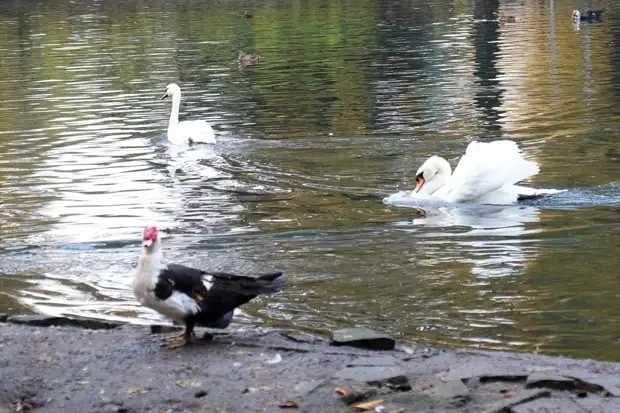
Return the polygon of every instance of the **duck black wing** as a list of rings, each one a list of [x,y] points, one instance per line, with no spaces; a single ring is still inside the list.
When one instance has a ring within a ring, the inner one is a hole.
[[[224,319],[232,320],[232,310],[246,303],[261,294],[270,294],[280,291],[288,281],[284,278],[280,278],[283,273],[277,272],[261,275],[256,278],[221,272],[209,272],[176,264],[170,264],[160,272],[159,278],[155,288],[155,294],[162,299],[166,299],[175,291],[185,294],[195,300],[200,307],[200,311],[188,315],[193,321],[207,326],[220,323]]]
[[[599,9],[601,10],[588,10],[581,14],[580,19],[581,20],[589,20],[587,21],[596,20],[601,20],[603,14],[605,10],[603,9]]]

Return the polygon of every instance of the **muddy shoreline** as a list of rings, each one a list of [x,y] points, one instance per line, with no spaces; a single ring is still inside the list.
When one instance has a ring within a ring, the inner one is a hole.
[[[207,330],[197,329],[198,340],[187,348],[170,350],[160,346],[160,337],[145,326],[123,325],[58,319],[51,323],[39,322],[36,315],[19,319],[0,317],[0,412],[136,413],[195,412],[231,413],[238,412],[354,412],[365,403],[382,400],[370,411],[420,413],[436,412],[455,413],[620,412],[620,363],[579,360],[522,353],[488,351],[397,347],[393,350],[367,350],[346,346],[332,346],[327,340],[291,331],[253,329],[237,330],[216,334],[209,340],[199,338]]]

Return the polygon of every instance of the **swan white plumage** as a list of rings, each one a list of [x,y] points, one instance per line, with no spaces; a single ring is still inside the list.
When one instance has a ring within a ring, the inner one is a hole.
[[[553,189],[536,189],[515,185],[516,183],[535,175],[540,171],[536,162],[526,160],[516,143],[508,140],[502,140],[488,143],[474,141],[469,144],[453,173],[449,164],[445,159],[438,156],[432,156],[419,168],[416,174],[416,187],[412,195],[416,198],[432,198],[454,203],[505,204],[512,204],[520,200],[535,198],[557,194],[566,191]]]
[[[168,140],[174,144],[189,143],[215,143],[215,135],[210,125],[205,120],[187,121],[179,122],[178,118],[181,99],[181,89],[177,84],[171,83],[166,87],[166,91],[161,99],[168,97],[172,97],[172,106],[167,133]]]

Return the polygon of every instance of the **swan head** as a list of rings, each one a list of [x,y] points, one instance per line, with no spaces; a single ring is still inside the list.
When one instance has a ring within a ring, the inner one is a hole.
[[[580,16],[581,16],[580,12],[578,10],[574,10],[572,13],[572,17],[576,20],[580,20]]]
[[[180,95],[181,91],[179,86],[174,83],[170,83],[172,84],[167,85],[166,90],[164,94],[161,98],[161,99],[165,99],[167,97],[173,97],[179,95]]]
[[[423,190],[423,193],[427,195],[431,195],[446,183],[452,172],[450,165],[444,158],[434,155],[425,161],[416,173],[416,187],[414,192],[419,193]]]

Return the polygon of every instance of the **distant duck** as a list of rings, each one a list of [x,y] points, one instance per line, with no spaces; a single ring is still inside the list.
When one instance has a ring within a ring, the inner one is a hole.
[[[243,18],[248,19],[252,18],[253,16],[249,11],[245,10],[244,12],[243,10],[242,16]]]
[[[604,11],[604,9],[600,9],[602,10],[589,10],[582,13],[581,14],[578,10],[574,10],[572,13],[572,17],[573,17],[575,21],[601,21],[601,18]]]
[[[502,23],[516,23],[516,17],[512,15],[506,16],[502,13],[500,14],[499,22]]]
[[[167,86],[164,94],[161,99],[168,97],[172,97],[172,106],[167,133],[168,140],[174,144],[191,143],[215,143],[215,136],[211,127],[206,121],[202,120],[187,121],[179,122],[178,118],[181,99],[181,92],[180,87],[176,84],[172,83]]]
[[[240,64],[247,65],[251,65],[259,63],[260,57],[260,55],[255,55],[243,53],[240,53],[238,57],[238,61]]]

